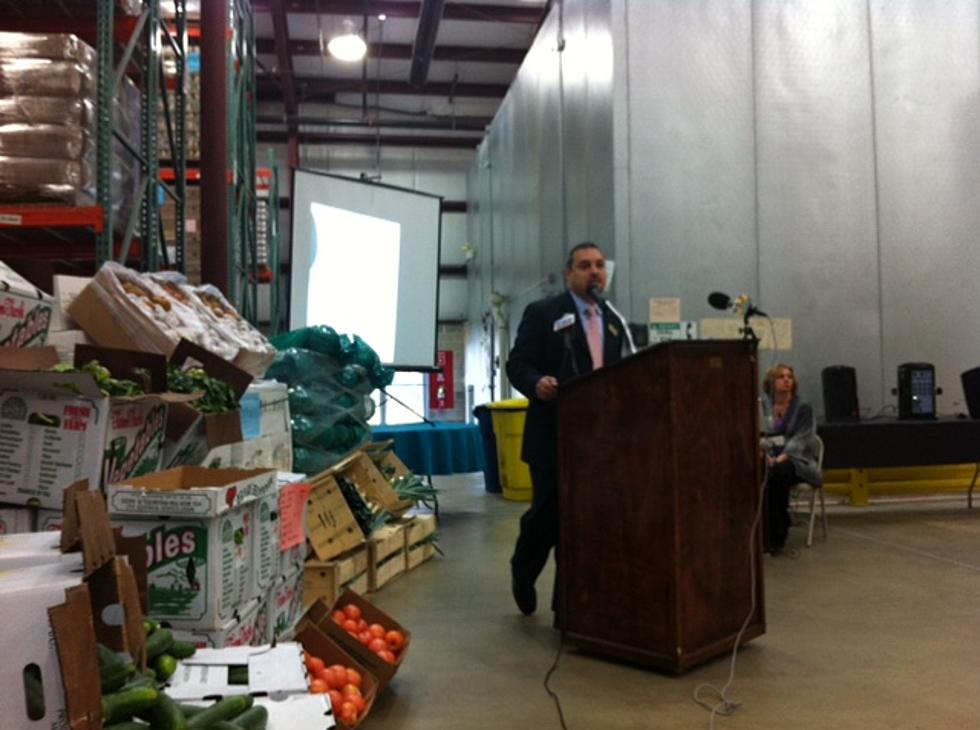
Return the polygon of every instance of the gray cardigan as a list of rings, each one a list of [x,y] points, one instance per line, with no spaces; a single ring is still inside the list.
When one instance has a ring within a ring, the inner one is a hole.
[[[782,433],[785,437],[786,441],[782,451],[788,454],[796,472],[802,481],[815,485],[823,485],[822,473],[818,467],[814,452],[815,416],[809,403],[794,397],[786,413]],[[773,412],[773,406],[769,396],[762,395],[763,422],[769,436],[778,432],[769,432],[769,425]]]

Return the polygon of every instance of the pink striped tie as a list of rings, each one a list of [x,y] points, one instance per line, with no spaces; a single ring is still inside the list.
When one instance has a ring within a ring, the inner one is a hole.
[[[603,339],[601,329],[600,320],[597,308],[590,306],[586,311],[587,316],[586,321],[586,332],[594,370],[603,367]]]

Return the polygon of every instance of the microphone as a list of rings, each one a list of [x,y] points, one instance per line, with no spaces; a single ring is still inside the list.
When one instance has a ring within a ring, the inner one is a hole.
[[[587,292],[600,306],[605,306],[607,303],[606,299],[603,297],[601,291],[597,285],[594,284],[588,287]]]
[[[740,294],[734,300],[724,293],[715,291],[709,294],[708,299],[709,305],[716,309],[742,314],[747,319],[754,316],[758,316],[769,317],[766,313],[754,305],[749,294]]]

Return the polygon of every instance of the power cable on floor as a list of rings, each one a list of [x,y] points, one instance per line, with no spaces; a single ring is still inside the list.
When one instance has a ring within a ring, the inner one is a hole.
[[[729,716],[743,703],[729,698],[727,694],[735,679],[736,659],[741,640],[756,611],[756,579],[755,562],[756,534],[763,509],[764,492],[768,471],[768,463],[763,459],[764,468],[759,493],[758,505],[749,535],[750,593],[750,609],[736,637],[732,651],[728,678],[726,684],[720,689],[710,684],[704,683],[696,687],[693,693],[693,698],[695,702],[710,711],[709,728],[713,730],[716,715]],[[711,701],[702,697],[705,692],[713,692],[717,700]]]
[[[551,677],[557,668],[563,647],[563,637],[560,637],[558,648],[552,665],[545,676],[544,683],[544,687],[549,696],[553,699],[557,710],[562,730],[567,730],[567,727],[564,716],[559,696],[551,689],[549,685]]]

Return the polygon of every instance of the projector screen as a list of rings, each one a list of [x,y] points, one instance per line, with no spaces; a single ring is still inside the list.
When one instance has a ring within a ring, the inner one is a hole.
[[[313,171],[295,170],[293,179],[290,329],[326,323],[342,334],[357,334],[375,350],[383,363],[403,370],[435,368],[436,345],[441,197],[415,191]]]

